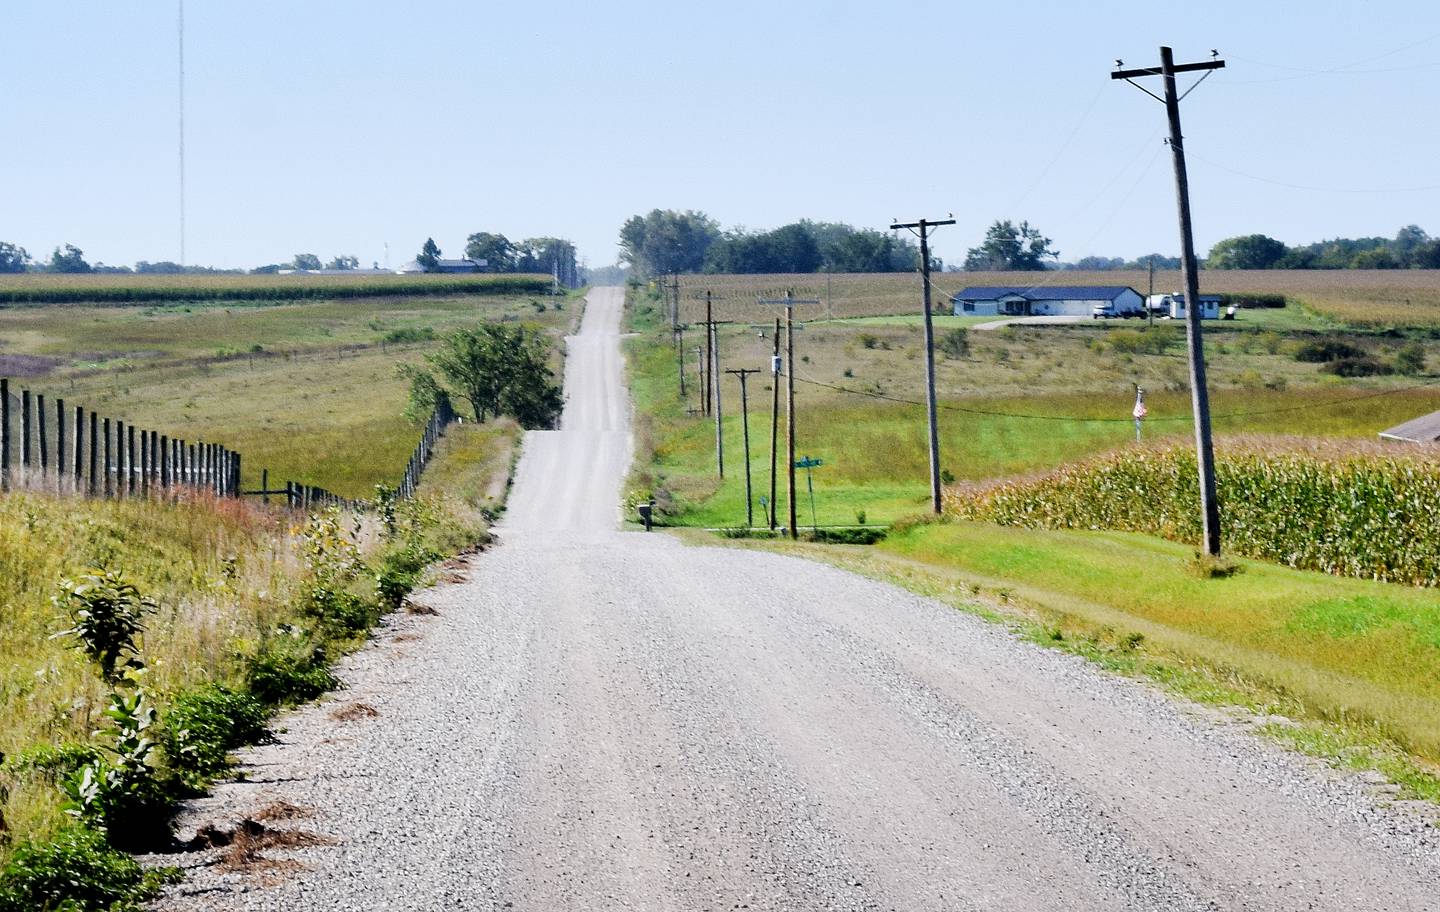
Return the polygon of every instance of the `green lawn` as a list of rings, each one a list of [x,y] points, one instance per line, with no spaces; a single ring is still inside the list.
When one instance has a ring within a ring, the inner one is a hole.
[[[1093,629],[1142,634],[1146,643],[1221,670],[1230,670],[1294,699],[1316,717],[1332,721],[1373,722],[1408,749],[1433,760],[1440,759],[1440,679],[1432,671],[1440,662],[1440,593],[1289,569],[1255,561],[1240,561],[1243,571],[1229,578],[1203,579],[1188,569],[1192,548],[1136,534],[1096,532],[1053,532],[956,522],[919,527],[889,538],[879,547],[884,553],[926,565],[953,583],[970,583],[1040,609],[1053,618],[1076,620]]]

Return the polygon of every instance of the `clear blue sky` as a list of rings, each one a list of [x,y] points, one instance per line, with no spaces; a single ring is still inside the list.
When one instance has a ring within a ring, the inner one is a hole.
[[[1156,63],[1162,42],[1190,61],[1218,48],[1230,63],[1184,102],[1199,252],[1221,237],[1258,230],[1295,244],[1336,235],[1390,234],[1412,221],[1440,235],[1440,9],[1431,2],[1360,3],[1176,2],[977,4],[952,2],[646,3],[285,2],[187,3],[188,261],[238,267],[286,260],[297,251],[381,260],[386,240],[395,265],[411,257],[428,234],[454,254],[473,230],[570,236],[592,266],[614,261],[617,228],[628,215],[655,207],[700,208],[726,224],[766,228],[804,217],[867,225],[954,212],[960,224],[937,237],[937,253],[954,262],[994,218],[1027,218],[1054,239],[1064,259],[1178,249],[1162,106],[1107,75],[1117,56],[1134,66]],[[176,3],[144,0],[6,0],[0,37],[0,236],[42,256],[66,240],[111,264],[178,258]]]

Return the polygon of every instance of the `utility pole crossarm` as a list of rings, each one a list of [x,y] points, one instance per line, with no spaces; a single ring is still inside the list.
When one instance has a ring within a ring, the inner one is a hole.
[[[1164,71],[1161,67],[1124,70],[1116,70],[1110,74],[1113,80],[1125,80],[1142,77],[1163,75]],[[1174,66],[1172,72],[1176,74],[1187,72],[1213,70],[1226,67],[1225,61],[1217,59],[1212,61],[1187,64],[1181,64]]]

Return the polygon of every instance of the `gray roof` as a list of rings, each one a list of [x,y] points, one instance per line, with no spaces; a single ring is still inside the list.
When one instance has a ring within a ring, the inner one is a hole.
[[[1018,296],[1030,301],[1065,300],[1096,300],[1113,301],[1127,291],[1135,293],[1129,286],[969,286],[953,296],[954,300],[979,301],[990,301],[1009,296]]]
[[[1386,439],[1427,444],[1440,442],[1440,410],[1417,418],[1380,432],[1379,437]]]

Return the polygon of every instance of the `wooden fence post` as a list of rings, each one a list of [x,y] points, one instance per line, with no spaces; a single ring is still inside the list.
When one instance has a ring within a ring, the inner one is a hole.
[[[84,414],[84,408],[76,405],[74,413],[74,461],[73,468],[74,490],[77,495],[84,493],[83,479],[84,474],[85,433]]]
[[[69,471],[70,461],[67,457],[67,443],[68,443],[66,406],[64,398],[57,398],[56,403],[57,433],[56,462],[57,490],[64,492],[65,480]]]
[[[160,487],[166,491],[171,485],[171,479],[170,440],[168,435],[160,435],[159,461]]]
[[[8,490],[10,486],[12,452],[9,380],[5,378],[0,378],[0,490]]]
[[[123,497],[126,491],[125,484],[125,438],[126,422],[117,419],[115,424],[114,433],[115,438],[114,442],[115,454],[113,467],[115,483],[115,496]]]
[[[112,442],[112,422],[110,418],[105,418],[102,423],[103,427],[103,453],[104,461],[103,484],[103,492],[105,497],[112,497],[114,492],[112,470],[113,451]]]
[[[98,471],[99,443],[99,422],[98,415],[92,410],[89,415],[90,446],[89,453],[89,464],[88,493],[92,496],[96,496],[100,489]]]
[[[242,497],[242,458],[239,452],[232,453],[232,480],[231,497]]]
[[[31,444],[32,430],[31,408],[32,404],[31,394],[29,390],[21,390],[21,426],[22,430],[21,443],[21,462],[23,470],[28,474],[32,466],[32,448]]]
[[[136,459],[137,452],[136,447],[136,428],[132,424],[127,426],[127,493],[131,496],[136,494],[138,480],[137,476],[138,466]]]
[[[46,406],[44,394],[37,394],[36,401],[36,408],[38,439],[39,463],[42,482],[48,470],[49,466],[49,447],[47,433]]]
[[[151,457],[150,463],[151,467],[150,487],[153,488],[158,481],[160,473],[159,454],[159,436],[157,431],[152,430],[149,433]]]

